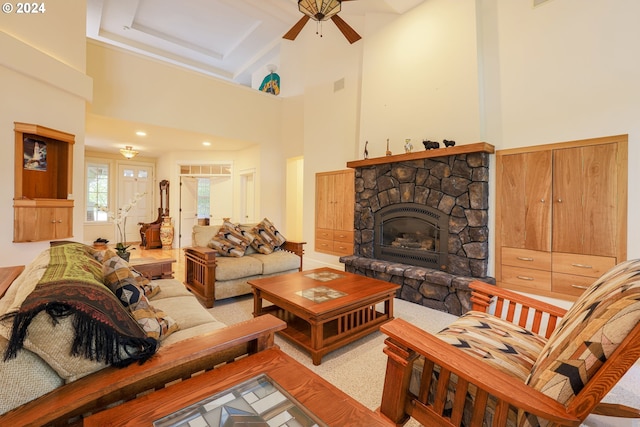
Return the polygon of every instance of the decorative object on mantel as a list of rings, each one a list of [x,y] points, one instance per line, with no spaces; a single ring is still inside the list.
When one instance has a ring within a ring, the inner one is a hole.
[[[386,156],[391,156],[392,154],[392,153],[389,148],[389,140],[387,137],[386,148]]]
[[[405,153],[407,153],[408,154],[412,152],[413,146],[410,138],[406,138],[408,139],[405,139],[405,146],[404,144]]]
[[[454,147],[450,147],[446,150],[425,150],[415,151],[408,154],[404,153],[391,156],[374,157],[369,159],[348,161],[347,168],[353,168],[398,162],[410,161],[437,157],[441,157],[444,151],[446,156],[479,152],[482,152],[491,154],[495,153],[495,147],[485,142],[479,142],[467,144],[457,145]]]
[[[136,156],[139,152],[134,150],[132,146],[127,146],[123,149],[120,149],[120,152],[125,158],[130,159],[131,159]]]
[[[456,142],[453,140],[448,140],[444,139],[443,142],[446,148],[455,146]]]
[[[425,150],[438,149],[440,146],[439,142],[427,140],[423,140],[423,144],[425,148]]]
[[[366,140],[363,154],[363,158],[366,159],[368,159],[369,155],[367,145],[368,147],[368,140],[367,142]]]

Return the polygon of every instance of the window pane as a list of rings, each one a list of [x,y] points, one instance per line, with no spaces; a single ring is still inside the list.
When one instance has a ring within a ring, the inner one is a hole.
[[[109,175],[109,164],[88,163],[86,171],[87,182],[86,183],[87,192],[86,199],[86,215],[85,220],[89,222],[104,221],[108,221],[108,215]]]
[[[206,178],[198,178],[198,188],[197,186],[198,198],[197,205],[198,215],[197,213],[198,218],[210,218],[210,179]]]

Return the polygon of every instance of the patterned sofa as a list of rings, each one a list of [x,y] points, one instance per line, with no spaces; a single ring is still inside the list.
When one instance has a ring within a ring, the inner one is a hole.
[[[4,357],[0,364],[0,425],[41,425],[61,423],[101,409],[116,402],[134,398],[138,393],[163,386],[168,383],[273,345],[273,334],[285,325],[277,319],[253,319],[242,324],[228,326],[213,317],[179,281],[172,279],[148,280],[134,270],[111,250],[99,251],[79,243],[61,242],[40,253],[9,286],[0,299],[0,351]]]
[[[302,270],[304,242],[287,241],[266,217],[259,224],[234,224],[226,220],[220,226],[194,226],[192,234],[192,247],[185,248],[185,285],[209,307],[213,307],[214,301],[251,293],[251,287],[247,282],[253,279],[268,277]]]

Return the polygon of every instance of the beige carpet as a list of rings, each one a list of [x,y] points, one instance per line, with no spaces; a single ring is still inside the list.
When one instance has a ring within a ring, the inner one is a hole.
[[[379,331],[324,356],[320,366],[314,366],[309,355],[294,344],[276,335],[276,342],[282,350],[319,375],[373,411],[380,405],[386,362],[386,357],[383,352],[385,335]],[[394,299],[394,316],[403,319],[429,332],[438,332],[456,318],[452,315],[423,307],[403,300]],[[253,300],[251,295],[215,302],[215,307],[209,310],[216,318],[227,324],[233,324],[252,318]],[[628,373],[605,400],[640,407],[640,395],[636,387],[640,382],[640,368]],[[607,417],[590,417],[584,427],[606,427],[617,426],[640,427],[640,423],[628,420],[617,421]],[[420,426],[413,419],[405,427]]]

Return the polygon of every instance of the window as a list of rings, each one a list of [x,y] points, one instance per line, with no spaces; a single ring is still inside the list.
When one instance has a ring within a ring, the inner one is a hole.
[[[210,218],[210,178],[197,178],[198,182],[197,189],[198,196],[197,199],[197,218]]]
[[[86,222],[100,222],[108,220],[109,196],[109,164],[87,163],[87,181],[86,186],[87,190],[86,205]]]

